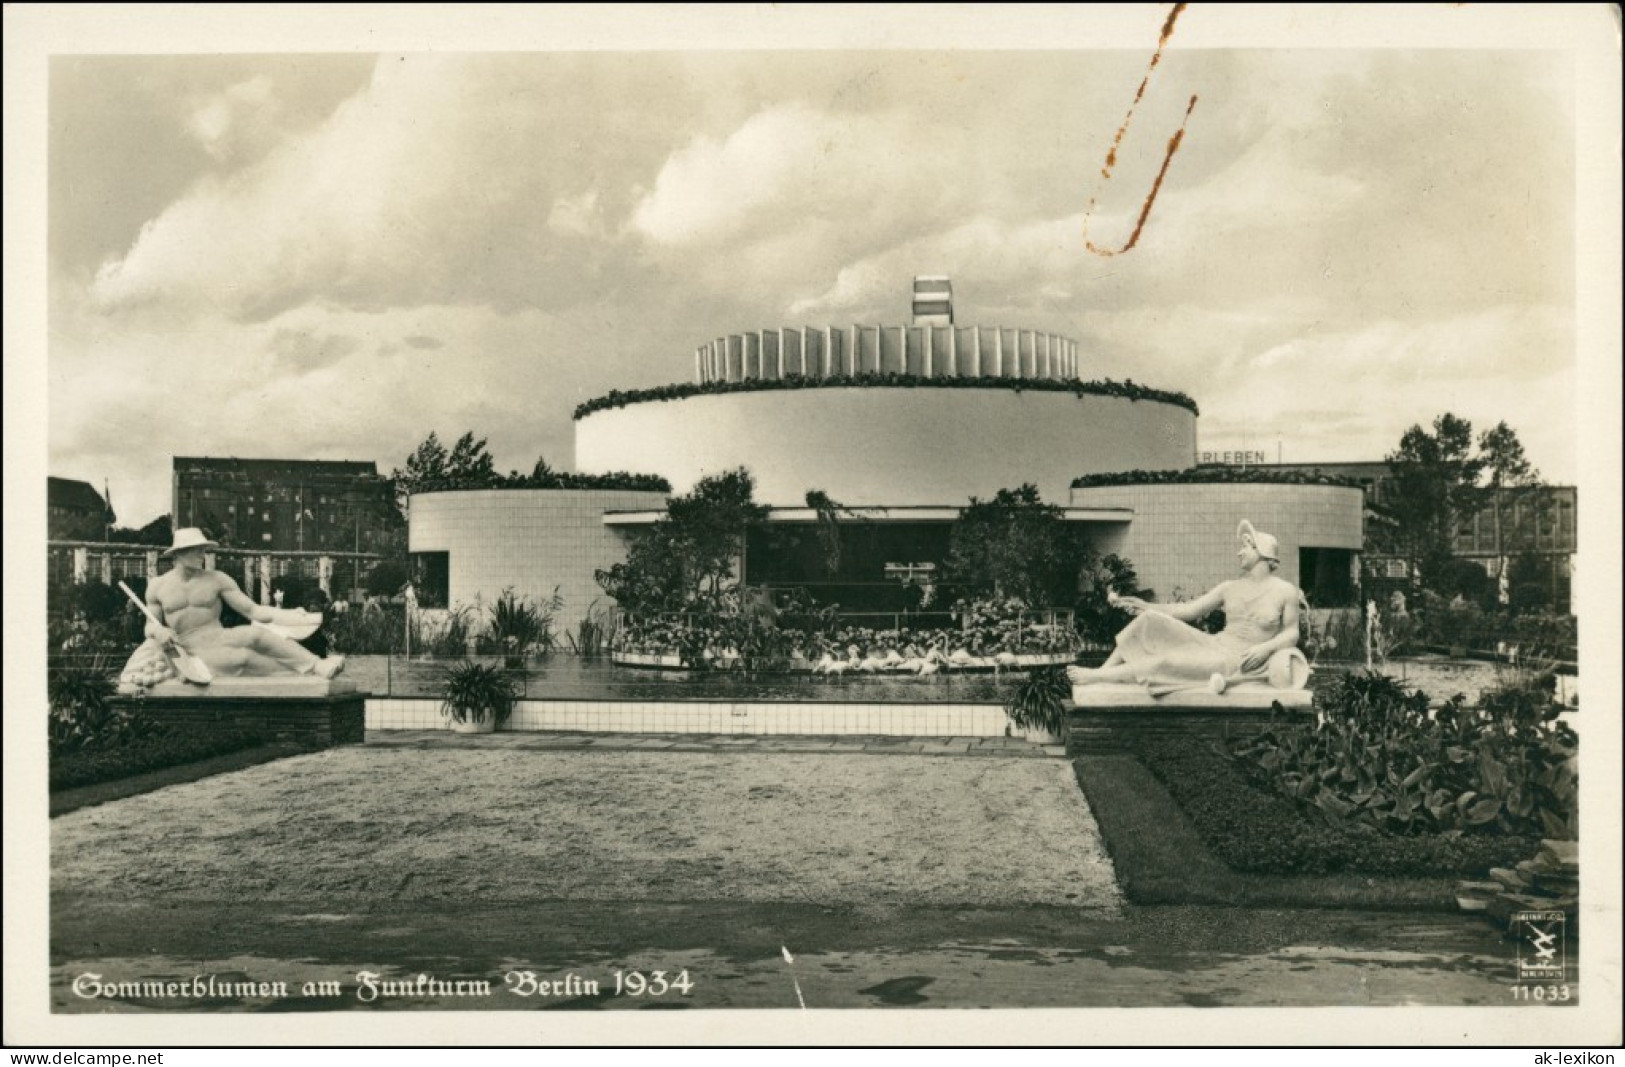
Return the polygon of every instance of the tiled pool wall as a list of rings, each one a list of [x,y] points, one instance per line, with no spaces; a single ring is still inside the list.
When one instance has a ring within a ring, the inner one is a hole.
[[[620,733],[839,735],[984,737],[1005,736],[1011,722],[998,704],[802,703],[738,701],[521,700],[504,729],[510,731],[562,731]],[[416,730],[449,728],[438,700],[421,698],[369,698],[366,703],[367,730]]]

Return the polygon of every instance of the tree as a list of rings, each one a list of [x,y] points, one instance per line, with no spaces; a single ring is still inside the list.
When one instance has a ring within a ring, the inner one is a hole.
[[[471,431],[463,434],[449,452],[432,431],[407,459],[405,468],[395,470],[391,476],[398,504],[403,512],[409,507],[410,496],[418,493],[464,489],[492,488],[503,480],[495,471],[493,459],[486,450],[486,439],[475,439]]]
[[[1043,502],[1035,485],[1025,484],[1014,490],[999,490],[991,501],[973,498],[952,528],[945,568],[948,579],[971,594],[1018,598],[1033,606],[1071,603],[1076,593],[1076,580],[1085,550],[1079,535],[1065,522],[1061,508]]]
[[[1527,458],[1522,445],[1515,432],[1504,421],[1479,436],[1478,444],[1487,477],[1486,488],[1489,492],[1495,527],[1495,542],[1504,567],[1512,547],[1525,547],[1534,544],[1535,527],[1542,518],[1542,505],[1545,501],[1540,475]]]
[[[709,610],[718,610],[726,583],[734,577],[733,561],[742,558],[747,528],[766,519],[768,508],[753,502],[754,482],[748,471],[743,468],[702,479],[689,494],[667,499],[667,514],[634,542],[626,562],[594,573],[599,585],[627,611],[635,615],[683,610],[697,604]]]
[[[1385,457],[1391,473],[1384,504],[1394,521],[1388,532],[1387,548],[1408,560],[1413,575],[1420,571],[1423,583],[1430,583],[1451,558],[1455,534],[1461,522],[1477,513],[1486,498],[1478,483],[1485,462],[1473,453],[1472,424],[1447,412],[1434,420],[1432,433],[1415,424],[1403,434],[1398,450]]]
[[[467,432],[460,437],[454,446],[446,464],[446,473],[452,489],[467,489],[490,488],[500,480],[495,470],[493,459],[486,450],[486,438],[474,439],[472,432]]]
[[[1503,421],[1474,439],[1470,423],[1447,412],[1434,420],[1432,433],[1414,425],[1402,437],[1399,449],[1386,458],[1392,475],[1382,504],[1392,521],[1383,547],[1407,558],[1425,587],[1444,596],[1469,595],[1474,584],[1466,570],[1454,565],[1453,550],[1457,530],[1482,512],[1489,511],[1495,524],[1495,539],[1503,564],[1512,547],[1532,542],[1533,528],[1545,499],[1538,472],[1533,468],[1515,431]]]
[[[138,529],[117,526],[110,531],[109,540],[114,542],[143,545],[168,547],[173,541],[172,519],[168,514],[163,514]]]

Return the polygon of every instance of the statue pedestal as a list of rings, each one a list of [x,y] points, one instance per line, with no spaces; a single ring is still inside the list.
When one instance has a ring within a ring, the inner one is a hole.
[[[1314,715],[1312,693],[1306,689],[1278,689],[1262,683],[1243,683],[1217,695],[1202,687],[1154,698],[1144,687],[1130,684],[1104,684],[1073,687],[1069,755],[1125,751],[1132,737],[1151,735],[1188,736],[1195,734],[1218,738],[1254,733],[1273,721],[1309,722]],[[1278,702],[1284,711],[1272,710]]]
[[[167,681],[144,691],[123,685],[112,703],[116,710],[128,709],[151,720],[185,731],[203,731],[224,724],[261,733],[268,740],[293,741],[317,747],[364,742],[365,694],[357,691],[354,684],[343,678],[330,680],[304,675],[253,678],[218,678],[206,687],[178,681]]]

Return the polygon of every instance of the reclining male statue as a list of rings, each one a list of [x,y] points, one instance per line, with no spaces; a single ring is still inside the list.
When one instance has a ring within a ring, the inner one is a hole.
[[[1241,545],[1237,554],[1242,576],[1222,583],[1195,601],[1162,605],[1134,597],[1113,597],[1111,602],[1137,615],[1116,637],[1116,648],[1100,668],[1069,667],[1067,674],[1074,687],[1112,683],[1139,683],[1155,697],[1202,687],[1217,695],[1236,683],[1265,682],[1276,689],[1303,689],[1311,669],[1297,645],[1299,638],[1299,590],[1274,574],[1279,565],[1277,538],[1257,531],[1244,519],[1237,530]],[[1227,625],[1221,633],[1211,635],[1190,625],[1222,607]]]
[[[288,638],[263,626],[224,627],[220,621],[223,604],[254,622],[285,625],[305,629],[320,621],[320,614],[298,609],[279,609],[260,605],[243,593],[235,581],[223,572],[205,569],[205,551],[219,546],[195,527],[176,530],[172,547],[164,553],[175,561],[171,570],[149,582],[145,599],[151,615],[144,631],[148,641],[137,649],[124,671],[126,679],[138,674],[147,665],[162,659],[162,647],[173,643],[204,664],[213,675],[261,677],[293,673],[332,679],[344,666],[343,656],[319,657]]]

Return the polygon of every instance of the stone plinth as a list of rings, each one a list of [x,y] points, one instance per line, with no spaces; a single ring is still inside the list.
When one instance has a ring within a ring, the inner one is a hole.
[[[1199,735],[1216,738],[1245,735],[1257,731],[1284,714],[1289,721],[1308,721],[1313,715],[1312,692],[1302,689],[1276,689],[1261,683],[1236,684],[1221,695],[1200,688],[1154,697],[1141,685],[1105,684],[1074,687],[1068,754],[1088,754],[1125,751],[1131,739],[1148,735]],[[1282,712],[1273,711],[1275,704],[1281,705]]]
[[[128,709],[151,720],[183,730],[206,730],[222,724],[262,733],[268,740],[293,741],[320,747],[364,741],[365,697],[348,680],[293,675],[264,678],[218,678],[206,687],[178,681],[165,682],[144,691],[123,685],[113,703],[115,710]]]

